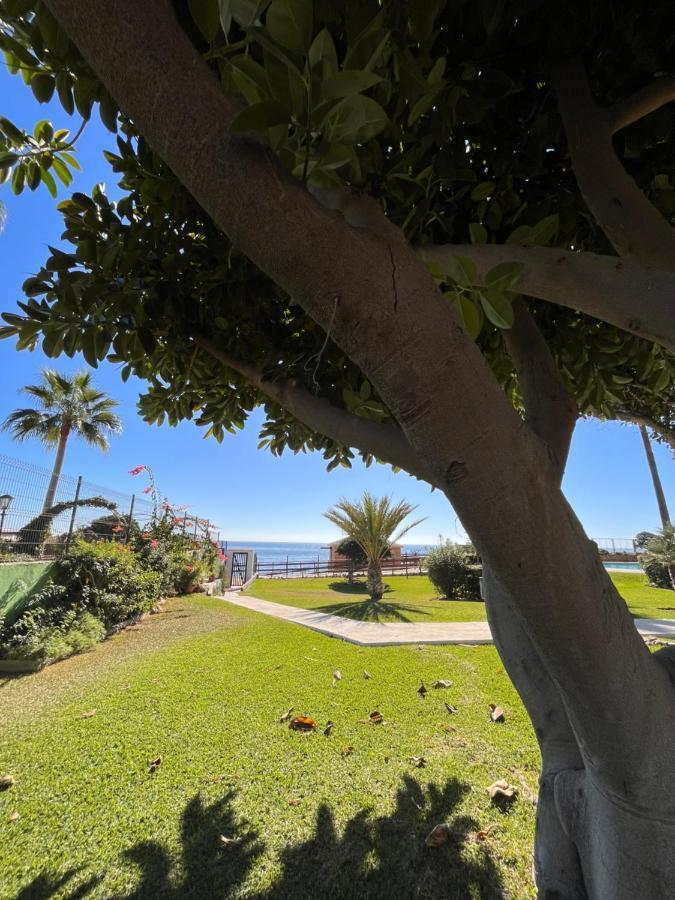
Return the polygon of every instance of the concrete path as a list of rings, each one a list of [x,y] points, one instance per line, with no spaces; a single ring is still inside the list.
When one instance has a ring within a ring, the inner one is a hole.
[[[444,622],[384,623],[361,621],[280,604],[233,592],[220,595],[223,600],[235,605],[303,626],[326,635],[364,646],[382,646],[406,644],[491,644],[493,639],[486,621],[467,622]],[[675,639],[675,620],[659,619],[636,619],[635,624],[642,635]]]

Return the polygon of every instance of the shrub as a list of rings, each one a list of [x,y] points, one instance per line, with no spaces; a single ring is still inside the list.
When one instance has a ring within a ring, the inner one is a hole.
[[[480,594],[479,578],[481,573],[481,568],[475,550],[470,544],[460,545],[447,540],[431,550],[426,557],[425,564],[428,576],[438,591],[447,599],[480,599]]]
[[[646,575],[651,586],[659,588],[669,589],[673,588],[667,567],[662,563],[654,559],[648,560],[643,559],[644,554],[641,554],[640,563]]]
[[[11,627],[0,629],[0,653],[4,658],[30,659],[42,662],[61,659],[90,648],[105,638],[105,629],[101,621],[88,612],[78,612],[73,608],[54,608],[35,607],[25,610],[22,615]]]

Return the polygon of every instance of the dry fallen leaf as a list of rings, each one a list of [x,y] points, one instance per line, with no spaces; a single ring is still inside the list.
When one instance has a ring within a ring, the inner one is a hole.
[[[458,709],[451,704],[447,703],[444,704],[446,709],[450,714],[454,714],[458,712]]]
[[[426,766],[426,759],[422,756],[413,756],[409,758],[417,768],[422,768]]]
[[[92,717],[96,715],[97,711],[96,709],[93,709],[82,713],[75,718],[82,719],[87,719]]]
[[[5,790],[9,788],[14,785],[16,781],[14,777],[8,773],[4,775],[0,776],[0,790]]]
[[[292,719],[289,724],[289,727],[294,730],[309,732],[317,728],[317,722],[312,718],[307,716],[299,716]]]
[[[20,817],[20,813],[17,811],[13,811],[9,817],[9,822],[14,822],[18,821]]]
[[[450,826],[446,823],[440,823],[434,827],[425,840],[425,843],[427,847],[437,848],[447,842],[450,836]]]
[[[341,749],[341,754],[343,758],[348,756],[352,754],[354,751],[354,747],[352,746],[346,746]]]
[[[502,708],[491,703],[489,704],[490,712],[490,717],[493,722],[498,723],[503,723],[505,720],[505,714]]]
[[[369,672],[365,670],[364,669],[363,675],[364,679],[368,680],[369,678],[370,680],[371,676]]]
[[[497,805],[511,803],[517,798],[517,789],[504,780],[499,780],[494,783],[487,789],[492,803]]]
[[[490,824],[487,828],[479,830],[475,833],[471,833],[471,838],[477,843],[484,841],[492,832],[500,827],[498,824]]]
[[[233,838],[227,837],[221,834],[219,837],[219,842],[222,846],[226,846],[238,843],[239,842],[237,838]]]
[[[327,721],[327,722],[325,727],[323,733],[326,736],[330,736],[331,733],[334,726],[334,724],[331,720]]]
[[[423,682],[421,682],[420,686],[417,691],[417,692],[423,700],[427,694],[427,690]]]
[[[302,803],[301,799],[297,798],[293,798],[288,801],[289,806],[298,806]]]
[[[293,711],[294,707],[292,707],[282,714],[279,720],[282,724],[283,723],[289,720]]]
[[[452,682],[449,680],[439,680],[432,681],[432,687],[436,689],[448,688],[452,686]]]
[[[149,773],[153,773],[161,766],[162,762],[162,756],[160,755],[149,763]]]
[[[374,711],[370,713],[368,720],[371,724],[381,724],[385,721],[382,713],[378,711]]]

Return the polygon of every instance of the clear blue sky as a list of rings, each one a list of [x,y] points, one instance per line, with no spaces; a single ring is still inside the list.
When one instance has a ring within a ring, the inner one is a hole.
[[[339,469],[327,475],[321,456],[286,454],[280,460],[256,448],[260,414],[252,415],[244,431],[217,444],[189,422],[175,428],[146,426],[134,409],[142,384],[132,379],[124,385],[115,366],[103,363],[94,375],[98,386],[120,401],[125,430],[106,456],[72,440],[63,471],[127,493],[140,487],[127,473],[134,465],[151,464],[161,491],[177,504],[188,504],[191,511],[221,525],[223,537],[232,540],[327,540],[337,536],[320,514],[341,496],[355,497],[366,488],[378,494],[387,492],[419,504],[419,514],[429,518],[406,539],[411,542],[432,543],[440,533],[453,539],[463,535],[461,525],[443,497],[405,474],[393,474],[388,467],[355,465],[352,470]],[[631,537],[639,530],[657,528],[658,512],[637,428],[586,420],[577,427],[565,480],[565,492],[591,537]],[[0,310],[13,310],[24,279],[37,270],[47,255],[46,244],[58,244],[62,224],[54,202],[44,188],[15,198],[7,186],[0,186],[0,196],[9,211],[6,229],[0,237]],[[85,365],[83,360],[46,360],[40,352],[16,352],[12,342],[0,341],[0,418],[20,403],[19,386],[37,379],[40,367],[48,363],[68,372]],[[46,116],[60,127],[69,127],[68,118],[58,104],[39,105],[20,79],[0,70],[0,112],[27,129]],[[109,195],[115,195],[115,180],[101,153],[115,141],[94,115],[77,147],[82,170],[71,189],[88,192],[97,181],[107,182]],[[35,441],[16,445],[5,432],[0,433],[0,452],[48,467],[52,456]],[[654,447],[672,513],[675,509],[675,464],[667,447]]]

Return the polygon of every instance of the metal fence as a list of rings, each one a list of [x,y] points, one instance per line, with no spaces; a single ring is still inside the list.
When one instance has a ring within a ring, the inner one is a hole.
[[[22,555],[46,558],[55,556],[67,548],[75,536],[82,535],[89,539],[110,539],[124,542],[128,540],[133,523],[142,530],[150,525],[156,512],[154,503],[147,496],[127,494],[86,481],[82,476],[60,475],[52,499],[48,495],[52,474],[49,470],[0,454],[0,557],[6,560]],[[175,519],[178,531],[208,533],[213,540],[218,538],[217,528],[205,519],[181,511],[181,519]]]
[[[287,560],[258,561],[256,571],[259,578],[287,578],[326,577],[350,574],[355,575],[364,575],[366,571],[363,566],[356,566],[345,559],[337,560]],[[392,557],[381,560],[382,571],[384,575],[407,575],[420,574],[423,570],[425,557],[420,555],[404,555],[400,557]]]

